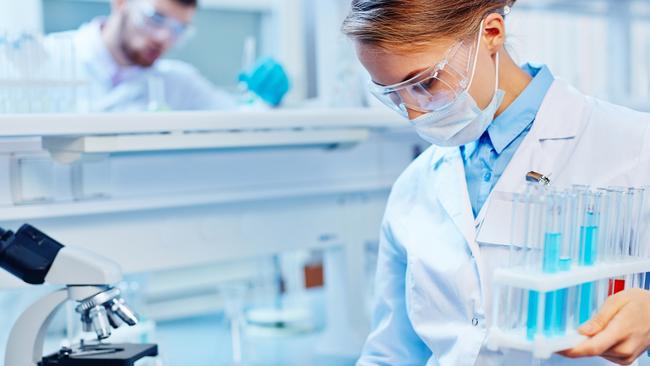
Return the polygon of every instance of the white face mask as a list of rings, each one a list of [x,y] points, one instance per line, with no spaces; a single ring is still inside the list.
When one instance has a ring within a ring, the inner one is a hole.
[[[444,110],[427,113],[411,121],[420,137],[434,145],[446,147],[453,146],[461,146],[477,140],[487,130],[504,98],[505,92],[499,89],[499,53],[496,57],[496,82],[494,95],[490,103],[484,110],[480,109],[472,96],[468,93],[469,87],[459,96],[456,101]],[[476,60],[472,73],[472,81],[476,70]],[[478,59],[479,46],[477,46],[477,56],[474,60]]]

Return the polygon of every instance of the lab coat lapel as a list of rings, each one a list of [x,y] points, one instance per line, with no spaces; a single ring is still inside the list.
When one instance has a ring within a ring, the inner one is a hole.
[[[584,96],[564,82],[557,79],[551,87],[539,111],[532,129],[524,140],[487,200],[477,218],[473,216],[462,159],[458,148],[438,148],[432,158],[434,190],[435,196],[466,240],[474,257],[479,257],[479,249],[477,241],[477,230],[484,222],[494,192],[521,192],[526,184],[526,174],[532,170],[550,176],[552,183],[560,177],[577,144],[580,134],[590,116],[591,106]],[[544,143],[552,139],[553,143]]]
[[[435,196],[464,237],[469,245],[472,252],[476,257],[478,253],[478,248],[475,241],[476,235],[476,230],[474,226],[474,220],[465,177],[463,162],[458,148],[438,148],[433,160],[434,174],[433,181],[435,185]]]
[[[557,79],[551,86],[537,115],[532,129],[524,140],[493,190],[475,221],[475,226],[479,227],[483,222],[494,192],[521,192],[526,185],[526,174],[532,170],[550,177],[552,186],[562,175],[562,171],[567,164],[579,140],[580,134],[591,115],[591,105],[586,97],[565,82]]]

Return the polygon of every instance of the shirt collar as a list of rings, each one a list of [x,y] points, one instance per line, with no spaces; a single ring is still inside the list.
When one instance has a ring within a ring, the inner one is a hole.
[[[532,81],[507,109],[490,124],[487,131],[495,151],[500,154],[534,121],[539,110],[547,93],[554,81],[554,77],[548,67],[544,65],[525,64],[522,69],[533,77]]]

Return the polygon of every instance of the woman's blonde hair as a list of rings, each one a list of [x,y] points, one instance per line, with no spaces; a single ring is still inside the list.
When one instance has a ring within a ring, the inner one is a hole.
[[[352,0],[351,11],[343,23],[342,30],[347,36],[356,41],[392,50],[412,49],[429,45],[432,40],[443,38],[463,39],[477,32],[482,19],[488,14],[494,12],[500,12],[507,6],[512,6],[516,0]]]

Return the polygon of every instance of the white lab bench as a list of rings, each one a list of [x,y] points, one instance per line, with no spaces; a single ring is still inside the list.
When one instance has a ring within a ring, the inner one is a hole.
[[[298,249],[326,248],[326,276],[331,333],[323,343],[324,350],[333,353],[357,352],[368,329],[368,321],[364,306],[364,251],[367,243],[376,241],[384,206],[391,185],[417,152],[427,147],[391,111],[360,109],[322,109],[255,112],[183,112],[128,114],[50,115],[0,115],[0,226],[14,229],[24,222],[30,222],[65,244],[84,247],[118,261],[126,273],[166,270],[261,256]],[[19,284],[7,275],[1,274],[0,287],[11,287]]]

